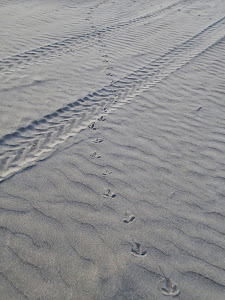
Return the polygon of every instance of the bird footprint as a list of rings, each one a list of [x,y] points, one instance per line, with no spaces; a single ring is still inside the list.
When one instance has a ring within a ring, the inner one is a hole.
[[[106,176],[112,173],[112,171],[108,171],[106,170],[101,174],[104,176]]]
[[[131,253],[137,256],[145,256],[147,252],[148,251],[143,251],[142,252],[140,243],[136,243],[136,241],[132,247],[131,252]]]
[[[107,112],[107,107],[108,105],[107,104],[101,109],[105,112]]]
[[[102,115],[101,117],[97,119],[100,121],[105,121],[107,119],[103,116]]]
[[[101,156],[102,155],[98,155],[97,152],[93,152],[95,153],[90,154],[90,156],[93,160],[95,158],[100,158]]]
[[[163,295],[168,296],[175,297],[179,295],[180,293],[180,291],[176,284],[173,284],[171,280],[167,277],[163,271],[162,267],[158,265],[159,269],[161,272],[163,276],[163,279],[162,279],[158,282],[161,283],[160,288],[162,292]]]
[[[108,189],[104,192],[103,197],[108,198],[106,197],[110,197],[115,198],[116,196],[116,194],[112,193],[110,189]]]
[[[130,223],[134,222],[135,218],[136,217],[132,215],[130,216],[126,216],[128,217],[124,218],[123,222],[127,224]]]
[[[168,296],[176,297],[177,296],[180,294],[180,291],[175,283],[174,285],[169,278],[165,278],[161,280],[164,281],[162,288],[161,286],[162,293],[163,295]]]
[[[100,143],[103,142],[103,139],[99,138],[97,138],[92,142],[96,143]]]
[[[96,122],[93,122],[87,127],[93,130],[96,130],[95,123]]]

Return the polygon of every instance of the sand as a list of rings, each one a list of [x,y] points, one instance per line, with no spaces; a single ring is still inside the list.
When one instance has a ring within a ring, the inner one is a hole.
[[[225,286],[225,114],[225,2],[221,0],[159,0],[102,0],[46,0],[2,0],[0,4],[1,41],[0,46],[0,239],[0,300],[105,300],[140,299],[225,300]]]

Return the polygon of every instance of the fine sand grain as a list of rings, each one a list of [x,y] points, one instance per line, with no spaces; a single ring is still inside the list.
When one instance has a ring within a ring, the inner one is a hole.
[[[170,299],[193,300],[225,300],[225,2],[221,0],[101,0],[20,0],[1,0],[0,7],[1,41],[0,46],[0,252],[0,300],[159,300]]]

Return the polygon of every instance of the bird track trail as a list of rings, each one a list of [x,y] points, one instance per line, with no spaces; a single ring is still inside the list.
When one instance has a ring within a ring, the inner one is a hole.
[[[23,69],[33,64],[38,64],[44,62],[62,55],[62,54],[74,52],[92,45],[99,42],[99,38],[103,35],[115,33],[117,35],[119,34],[120,30],[125,29],[129,26],[134,25],[142,21],[146,21],[147,19],[157,17],[163,14],[168,12],[172,12],[179,7],[184,3],[189,5],[196,1],[196,0],[189,1],[187,4],[186,0],[181,0],[177,2],[153,12],[147,14],[130,20],[117,23],[113,25],[98,29],[88,33],[67,37],[59,41],[36,48],[28,50],[24,52],[0,60],[0,74],[5,74],[13,72],[18,69]]]
[[[43,159],[50,155],[56,148],[59,145],[66,141],[69,137],[74,136],[81,130],[85,128],[92,122],[96,122],[101,115],[105,115],[131,100],[145,90],[150,88],[195,58],[199,56],[208,49],[213,47],[223,39],[225,35],[225,17],[223,17],[175,48],[153,61],[146,56],[146,60],[144,66],[134,71],[130,74],[90,94],[83,98],[77,100],[38,120],[32,122],[26,127],[18,128],[15,132],[3,136],[0,140],[0,182],[28,167],[34,165],[36,161]]]

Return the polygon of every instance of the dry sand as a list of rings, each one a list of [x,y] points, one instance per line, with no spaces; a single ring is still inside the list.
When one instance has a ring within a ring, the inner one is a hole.
[[[0,46],[0,129],[0,300],[105,300],[140,299],[225,300],[225,66],[225,0],[64,0],[0,0],[1,41]]]

